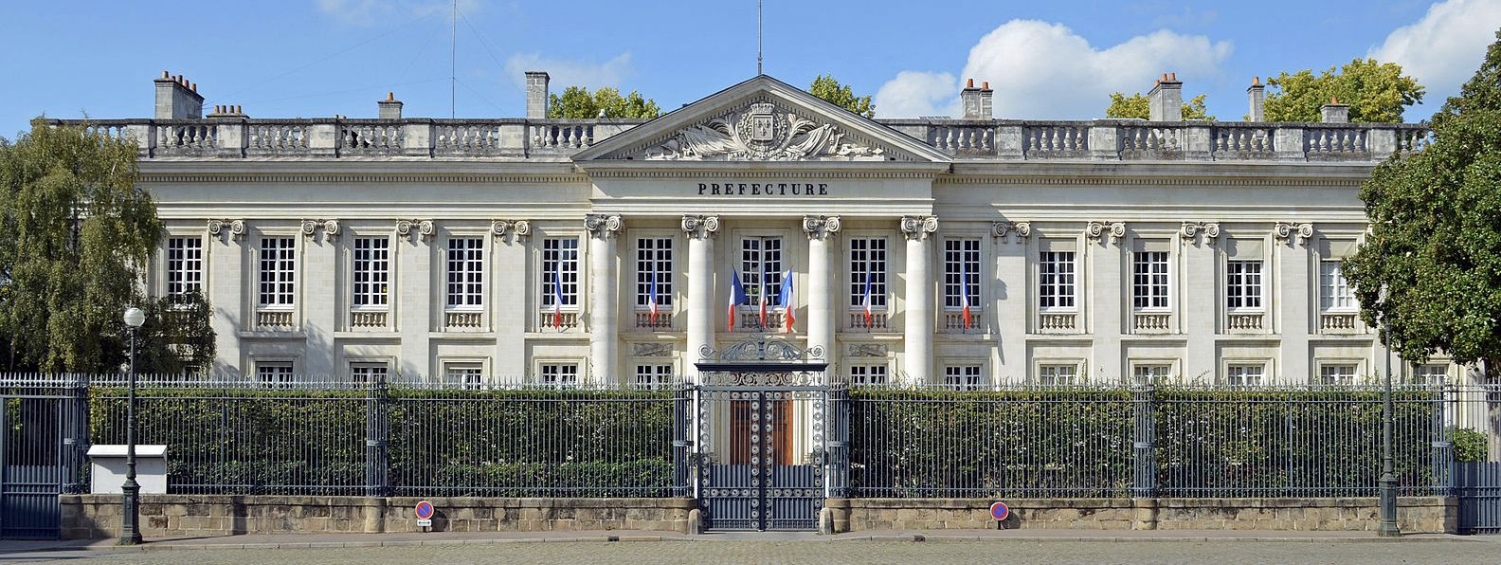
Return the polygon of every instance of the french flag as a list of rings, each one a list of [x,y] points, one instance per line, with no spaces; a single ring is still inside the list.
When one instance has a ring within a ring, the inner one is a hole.
[[[555,263],[553,277],[554,281],[554,327],[561,329],[562,319],[562,315],[561,307],[563,303],[563,295],[561,291],[561,266],[563,262],[563,253],[559,250],[558,259]]]
[[[866,272],[865,279],[864,292],[862,302],[865,320],[868,329],[872,323],[872,283],[870,274]]]
[[[734,331],[736,312],[739,306],[749,304],[750,300],[744,289],[737,271],[732,268],[732,276],[730,288],[728,324],[728,330]]]
[[[767,320],[767,311],[769,300],[767,284],[768,274],[763,263],[762,271],[759,282],[759,295],[758,299],[760,308],[760,324],[761,328],[765,329]]]
[[[794,325],[794,305],[793,296],[794,296],[792,271],[789,269],[783,275],[779,297],[779,301],[783,308],[786,329],[787,333],[792,333]]]
[[[962,317],[964,324],[964,329],[968,329],[972,326],[971,307],[968,291],[968,281],[967,262],[961,259],[961,285]]]
[[[652,268],[651,277],[648,291],[649,325],[655,326],[658,313],[657,278],[656,268]]]

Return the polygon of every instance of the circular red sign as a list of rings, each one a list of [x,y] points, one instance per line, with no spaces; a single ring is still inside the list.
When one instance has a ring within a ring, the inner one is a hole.
[[[425,520],[432,517],[435,511],[433,505],[427,501],[422,501],[417,504],[415,509],[417,518]]]
[[[1009,508],[1005,503],[997,501],[990,506],[990,513],[992,517],[998,521],[1004,521],[1009,515]]]

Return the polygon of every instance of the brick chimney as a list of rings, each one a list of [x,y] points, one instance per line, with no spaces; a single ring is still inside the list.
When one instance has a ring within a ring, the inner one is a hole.
[[[1321,105],[1322,123],[1349,123],[1349,105],[1339,103],[1337,97],[1331,97],[1330,104]]]
[[[992,100],[993,92],[988,86],[988,82],[983,83],[982,87],[976,88],[974,84],[974,78],[969,78],[966,83],[966,87],[961,91],[962,113],[962,119],[973,120],[991,119],[993,115],[992,110]]]
[[[386,99],[378,102],[378,118],[382,120],[400,120],[402,117],[402,111],[403,103],[395,99],[393,92],[389,92]]]
[[[1249,108],[1248,121],[1255,122],[1261,122],[1265,121],[1264,99],[1265,95],[1265,86],[1261,84],[1258,77],[1253,77],[1253,83],[1247,90],[1249,102]]]
[[[525,71],[526,81],[526,118],[531,119],[544,119],[548,116],[549,94],[549,86],[550,76],[545,71]]]
[[[1182,121],[1182,83],[1176,79],[1176,73],[1164,73],[1149,94],[1149,121]]]
[[[192,83],[182,76],[171,76],[168,71],[163,71],[162,76],[155,80],[155,119],[161,120],[174,119],[198,119],[202,117],[202,105],[204,98],[196,92],[196,84]]]

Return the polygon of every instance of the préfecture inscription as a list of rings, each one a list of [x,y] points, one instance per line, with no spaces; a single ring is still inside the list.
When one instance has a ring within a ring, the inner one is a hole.
[[[828,183],[698,183],[698,195],[703,196],[760,196],[771,197],[794,196],[828,196]]]

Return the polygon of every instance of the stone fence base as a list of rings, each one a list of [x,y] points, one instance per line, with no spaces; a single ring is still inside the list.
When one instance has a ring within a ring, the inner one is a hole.
[[[1249,499],[1193,498],[1166,498],[1158,499],[1036,499],[1004,500],[1012,512],[1002,526],[1006,528],[1117,530],[1222,530],[1375,531],[1379,521],[1378,498],[1271,498]],[[990,499],[829,499],[826,503],[826,517],[835,532],[901,529],[995,529],[998,523],[989,514]],[[1399,497],[1398,523],[1403,532],[1456,533],[1458,512],[1456,499],[1436,497]]]
[[[697,508],[696,500],[635,498],[607,499],[560,498],[404,498],[273,496],[184,495],[141,495],[140,527],[145,537],[291,533],[359,533],[420,532],[413,509],[419,500],[431,501],[436,510],[431,531],[512,531],[639,530],[688,532],[690,512]],[[61,535],[66,539],[117,537],[121,519],[120,495],[61,495]]]

